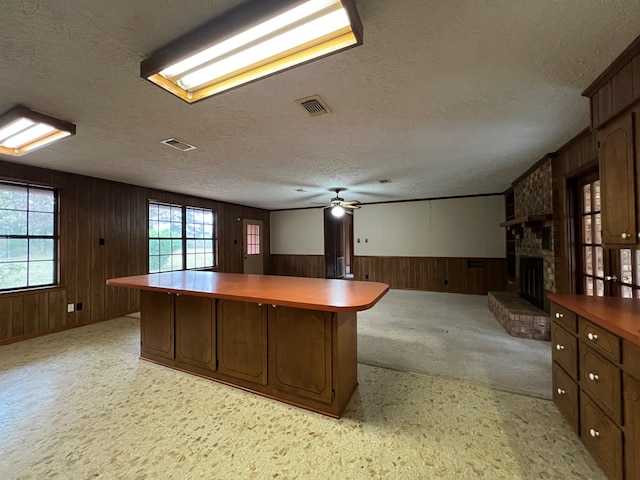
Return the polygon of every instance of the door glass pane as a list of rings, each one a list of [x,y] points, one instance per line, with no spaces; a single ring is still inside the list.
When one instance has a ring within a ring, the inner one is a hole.
[[[593,211],[597,211],[597,212],[601,211],[600,198],[600,181],[598,180],[593,183],[594,201],[594,206]]]
[[[627,284],[632,284],[632,272],[631,249],[620,249],[620,262],[621,282]]]
[[[600,279],[596,279],[596,295],[600,297],[603,296],[604,296],[604,281]]]
[[[592,275],[593,273],[593,248],[588,246],[584,248],[585,262],[585,273]]]
[[[630,287],[626,286],[622,286],[621,289],[621,294],[623,298],[633,298],[633,289]]]
[[[595,243],[598,244],[602,244],[602,232],[601,219],[601,215],[602,214],[598,213],[594,215],[595,219],[594,233],[595,235]]]
[[[590,277],[584,277],[585,287],[585,294],[591,296],[593,296],[594,292],[593,285],[593,279]]]
[[[591,212],[591,184],[583,186],[583,191],[584,213],[588,213]]]
[[[591,222],[592,224],[592,219],[590,215],[583,217],[583,233],[584,243],[592,243],[592,228]]]
[[[595,247],[596,257],[596,276],[600,277],[604,277],[604,271],[603,252],[603,248],[599,246]]]
[[[635,280],[634,284],[637,286],[640,286],[640,250],[635,250]]]

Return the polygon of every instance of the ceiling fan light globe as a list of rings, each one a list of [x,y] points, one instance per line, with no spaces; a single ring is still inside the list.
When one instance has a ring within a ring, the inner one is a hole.
[[[331,211],[332,215],[338,218],[342,217],[345,213],[345,209],[341,206],[339,205],[335,205],[337,206],[332,207]]]

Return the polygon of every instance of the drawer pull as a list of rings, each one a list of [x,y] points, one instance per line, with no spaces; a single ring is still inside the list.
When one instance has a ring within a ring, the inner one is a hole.
[[[598,375],[593,373],[589,373],[588,377],[591,381],[595,381],[599,380],[599,376]]]
[[[558,395],[562,395],[566,394],[566,391],[564,389],[558,388],[557,387],[557,391]]]
[[[564,345],[556,344],[556,350],[561,351],[561,350],[565,350],[565,346]]]
[[[587,337],[590,341],[597,341],[598,337],[598,335],[597,334],[589,333],[588,332]]]
[[[562,313],[558,312],[555,313],[555,318],[558,319],[562,318],[565,316]]]
[[[600,436],[600,433],[596,430],[592,428],[589,431],[590,436],[595,438]]]

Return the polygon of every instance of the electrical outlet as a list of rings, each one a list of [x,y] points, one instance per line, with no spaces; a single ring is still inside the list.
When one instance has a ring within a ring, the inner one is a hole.
[[[75,311],[75,305],[73,303],[69,303],[67,306],[67,312],[70,313]]]
[[[367,279],[369,279],[369,275],[367,274],[365,274],[365,279],[369,280]]]
[[[76,309],[77,311],[81,311],[83,309],[83,305],[82,302],[76,304]]]

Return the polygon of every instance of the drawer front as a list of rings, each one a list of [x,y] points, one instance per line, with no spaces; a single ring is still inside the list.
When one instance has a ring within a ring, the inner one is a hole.
[[[578,357],[577,338],[569,333],[554,322],[551,329],[552,337],[552,359],[564,368],[574,380],[578,378]]]
[[[619,363],[621,359],[620,339],[615,335],[581,317],[579,319],[579,338],[615,363]]]
[[[621,372],[619,368],[611,363],[587,346],[581,343],[580,348],[580,382],[581,388],[585,391],[599,404],[603,411],[609,415],[619,426],[622,422],[621,377]]]
[[[623,340],[623,350],[622,357],[623,369],[630,375],[640,381],[640,347],[626,340]]]
[[[623,438],[621,430],[612,422],[606,416],[587,395],[581,395],[580,399],[581,407],[581,433],[582,441],[608,477],[614,479],[623,479]]]
[[[553,400],[559,410],[567,420],[577,435],[579,435],[579,389],[577,383],[569,377],[559,365],[554,362],[552,368],[553,392]]]
[[[577,315],[561,306],[553,303],[551,305],[551,319],[561,325],[566,329],[571,332],[575,333],[577,329]]]

